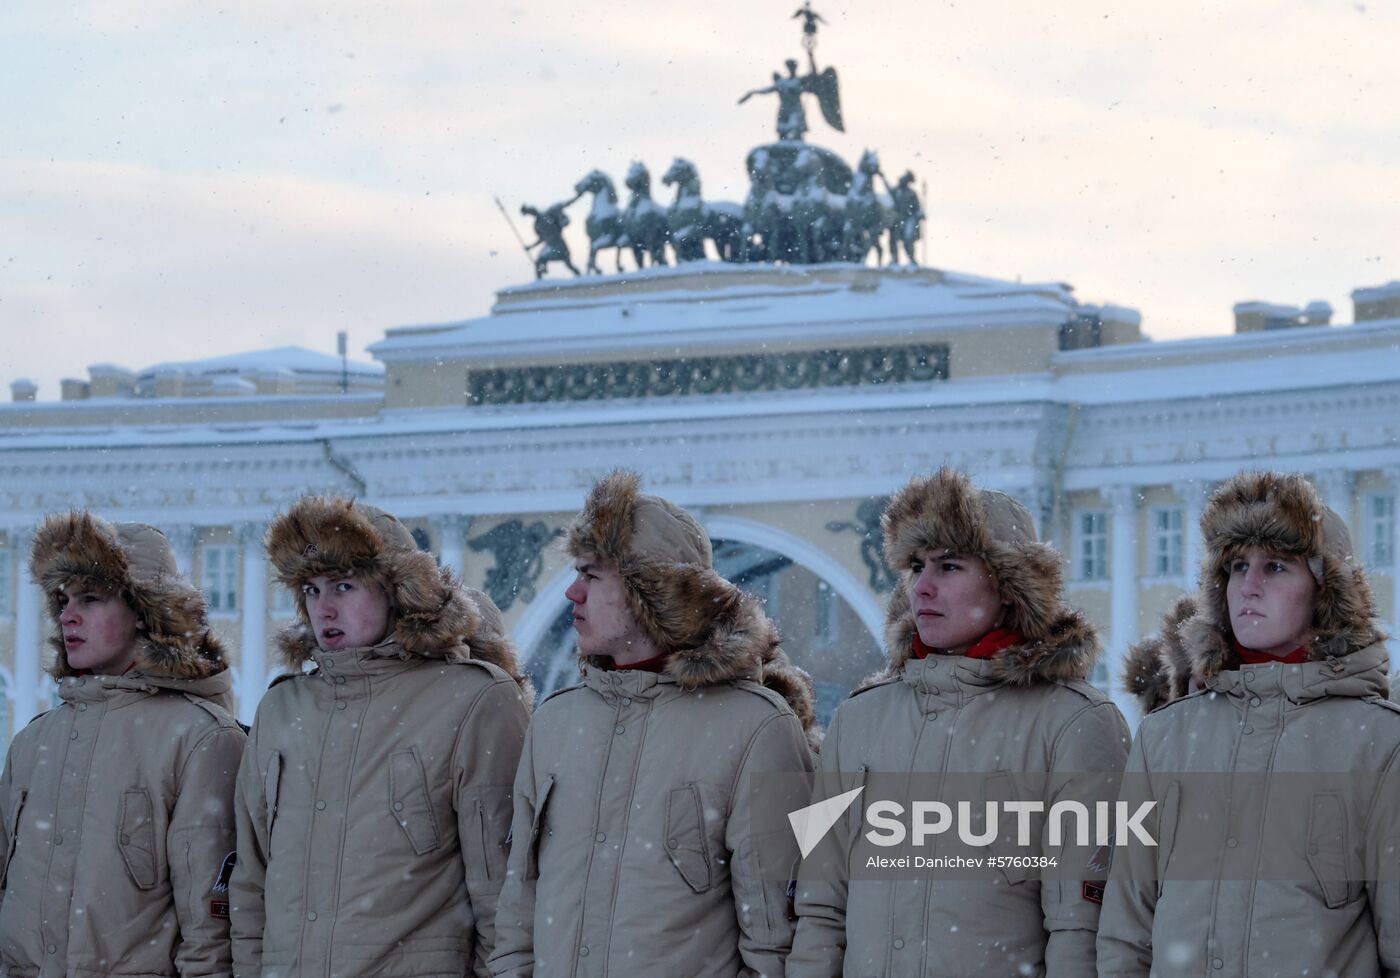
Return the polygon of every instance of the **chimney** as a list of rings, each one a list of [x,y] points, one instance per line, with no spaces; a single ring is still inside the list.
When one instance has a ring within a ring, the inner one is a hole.
[[[135,396],[136,375],[128,369],[112,364],[95,364],[88,368],[91,380],[90,396],[94,398],[110,397],[115,398],[130,398]]]
[[[1309,326],[1326,326],[1330,325],[1334,310],[1330,303],[1320,300],[1315,300],[1308,303],[1302,311],[1302,325]]]
[[[1387,319],[1400,319],[1400,280],[1394,280],[1384,285],[1353,290],[1351,294],[1354,304],[1354,323]]]
[[[1302,325],[1302,313],[1297,306],[1275,304],[1256,301],[1248,301],[1235,304],[1233,308],[1235,319],[1235,333],[1243,333],[1291,328]]]
[[[177,398],[182,396],[185,376],[183,369],[176,367],[162,367],[154,371],[153,382],[154,395],[158,398]]]
[[[12,394],[12,401],[17,402],[35,402],[37,395],[37,385],[31,380],[21,378],[11,382],[10,387]]]
[[[60,380],[60,395],[62,401],[68,401],[87,400],[91,395],[91,386],[89,382],[80,379],[70,378]]]

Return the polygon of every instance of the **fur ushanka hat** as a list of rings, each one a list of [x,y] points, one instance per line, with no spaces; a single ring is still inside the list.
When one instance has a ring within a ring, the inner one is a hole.
[[[1303,557],[1318,586],[1308,660],[1342,657],[1385,640],[1375,623],[1374,598],[1364,570],[1355,560],[1349,530],[1340,516],[1322,503],[1313,487],[1299,474],[1239,473],[1213,492],[1200,519],[1205,545],[1197,595],[1181,598],[1165,618],[1161,632],[1129,649],[1122,682],[1147,711],[1186,694],[1192,686],[1239,664],[1228,612],[1227,591],[1231,562],[1252,546],[1272,554]]]
[[[67,594],[85,591],[120,594],[138,617],[141,636],[137,668],[144,673],[183,679],[201,679],[227,669],[223,646],[208,627],[203,594],[180,575],[172,549],[162,531],[146,524],[127,522],[110,523],[84,510],[48,516],[37,530],[31,550],[30,572],[45,594],[50,615],[57,626]],[[76,674],[69,664],[60,629],[51,642],[57,653],[49,672],[56,679]]]
[[[1030,513],[1016,500],[1002,492],[978,489],[965,474],[945,467],[930,477],[915,477],[891,499],[881,518],[886,563],[899,580],[887,606],[886,629],[889,663],[881,677],[898,675],[912,655],[915,626],[908,590],[914,560],[921,551],[934,550],[979,557],[987,564],[1000,597],[1008,603],[1002,626],[1020,633],[1026,641],[999,652],[993,660],[1000,678],[1013,683],[1086,679],[1101,650],[1096,630],[1084,616],[1063,603],[1061,557],[1050,545],[1038,541]]]
[[[593,554],[612,562],[620,573],[628,606],[639,625],[660,651],[670,655],[664,672],[686,689],[743,679],[760,683],[784,696],[811,737],[815,720],[811,676],[792,664],[780,647],[776,630],[756,600],[719,575],[713,568],[711,544],[705,532],[688,512],[659,496],[641,493],[638,475],[620,470],[595,483],[582,510],[567,529],[567,548],[572,557]]]
[[[376,507],[336,496],[305,496],[270,524],[264,543],[280,584],[293,592],[299,620],[278,634],[278,646],[287,667],[299,671],[317,648],[301,585],[312,578],[350,576],[381,585],[390,599],[392,639],[403,654],[452,660],[480,659],[500,667],[519,684],[528,699],[533,693],[505,629],[500,612],[485,594],[460,583],[449,569],[440,567],[432,554],[419,550],[409,530],[398,519]]]

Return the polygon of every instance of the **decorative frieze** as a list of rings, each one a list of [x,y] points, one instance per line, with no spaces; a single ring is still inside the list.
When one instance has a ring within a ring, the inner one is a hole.
[[[487,571],[483,589],[502,612],[508,610],[518,597],[527,604],[536,596],[536,585],[543,567],[543,551],[548,542],[564,533],[560,528],[552,529],[541,521],[526,522],[514,519],[502,523],[486,532],[466,541],[473,552],[489,551],[495,557],[495,566]]]
[[[949,344],[924,344],[894,347],[870,347],[740,355],[502,368],[469,371],[467,382],[469,404],[496,405],[580,400],[629,399],[880,385],[941,380],[949,377]]]
[[[895,575],[888,569],[884,559],[881,516],[889,501],[889,496],[863,500],[856,506],[855,521],[831,521],[826,524],[827,531],[832,533],[855,532],[861,536],[860,555],[867,571],[869,587],[877,593],[887,593],[893,590],[896,583]]]

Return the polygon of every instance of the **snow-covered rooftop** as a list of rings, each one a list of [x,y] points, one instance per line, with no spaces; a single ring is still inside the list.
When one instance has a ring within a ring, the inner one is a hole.
[[[913,328],[972,329],[994,324],[1058,326],[1077,308],[1070,286],[1059,283],[1024,284],[923,268],[874,269],[848,265],[808,266],[745,266],[714,262],[655,268],[619,275],[534,283],[502,290],[490,315],[461,321],[394,328],[368,350],[381,362],[448,356],[474,360],[643,349],[683,350],[877,335]]]
[[[143,379],[152,378],[159,374],[178,371],[188,376],[290,372],[294,374],[333,374],[338,377],[342,370],[342,359],[338,356],[297,346],[283,346],[274,348],[192,361],[174,361],[155,364],[142,370],[139,375]],[[351,360],[347,364],[348,373],[353,376],[377,376],[383,374],[383,365],[376,363]]]
[[[387,410],[368,417],[253,421],[247,423],[127,425],[80,429],[54,427],[0,430],[0,451],[42,449],[81,445],[117,447],[302,441],[421,433],[552,429],[730,419],[756,423],[761,418],[1008,405],[1039,402],[1083,404],[1089,406],[1176,403],[1195,398],[1220,398],[1258,393],[1400,383],[1400,319],[1343,327],[1324,327],[1101,348],[1056,354],[1049,373],[957,379],[916,384],[665,398],[643,401],[585,401],[492,407]],[[1201,358],[1202,351],[1217,351],[1233,355]]]

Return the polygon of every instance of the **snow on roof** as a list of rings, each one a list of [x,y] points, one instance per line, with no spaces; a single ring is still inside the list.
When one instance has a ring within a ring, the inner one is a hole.
[[[141,371],[142,380],[160,373],[182,372],[187,375],[201,375],[227,373],[249,374],[254,373],[289,372],[296,374],[320,374],[340,376],[343,362],[339,356],[296,346],[285,346],[264,350],[246,352],[201,360],[158,363]],[[351,360],[348,364],[348,373],[357,376],[379,376],[384,372],[381,364]]]
[[[1021,284],[928,269],[873,269],[856,266],[739,266],[707,261],[679,267],[657,267],[618,276],[587,277],[560,283],[539,283],[502,290],[490,315],[457,322],[395,328],[368,349],[378,360],[406,360],[449,354],[476,359],[636,348],[697,348],[810,340],[825,335],[881,334],[913,328],[968,329],[997,325],[1059,326],[1076,308],[1071,288],[1061,283]],[[630,287],[640,282],[653,286],[645,289]]]
[[[398,409],[366,417],[318,420],[294,419],[206,424],[123,425],[100,428],[0,428],[0,451],[44,449],[80,445],[116,447],[303,442],[322,439],[477,431],[500,431],[666,423],[671,421],[740,419],[753,424],[761,418],[1043,403],[1075,403],[1089,406],[1176,403],[1191,399],[1247,396],[1254,393],[1354,388],[1400,381],[1400,319],[1340,328],[1301,328],[1277,334],[1250,334],[1095,349],[1057,354],[1050,373],[956,379],[915,384],[610,401],[581,401],[475,408]],[[1231,348],[1241,355],[1202,360],[1186,355],[1213,347]],[[1091,372],[1064,368],[1099,359],[1105,369]]]
[[[1400,297],[1400,280],[1393,280],[1383,285],[1372,287],[1358,288],[1352,291],[1351,296],[1354,302],[1372,302],[1381,301],[1391,298]]]
[[[1255,313],[1273,317],[1295,317],[1299,315],[1300,309],[1295,305],[1271,303],[1263,301],[1245,301],[1234,304],[1233,310],[1236,314],[1247,313]]]

